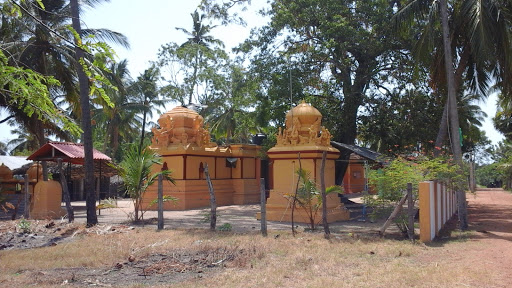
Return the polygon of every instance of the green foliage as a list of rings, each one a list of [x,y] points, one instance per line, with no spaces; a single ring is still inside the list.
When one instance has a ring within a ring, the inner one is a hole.
[[[423,174],[418,164],[407,160],[401,157],[394,160],[386,167],[381,169],[369,171],[368,175],[369,185],[376,187],[378,198],[382,200],[394,202],[399,201],[403,195],[406,188],[407,183],[412,183],[416,191],[418,183],[424,179]]]
[[[503,172],[499,168],[500,163],[490,163],[492,164],[487,164],[477,167],[475,172],[476,176],[476,181],[479,185],[487,187],[501,187],[502,179],[505,179]]]
[[[377,195],[371,195],[365,196],[364,200],[367,205],[373,209],[370,215],[371,220],[388,216],[394,208],[393,206],[397,204],[407,191],[407,183],[411,183],[413,187],[413,196],[416,202],[418,191],[418,184],[422,181],[436,180],[441,181],[455,188],[459,187],[464,190],[467,186],[466,175],[460,171],[459,167],[449,159],[441,157],[430,159],[418,153],[415,154],[420,156],[399,157],[391,162],[385,167],[378,170],[370,170],[368,174],[369,184],[377,190]],[[395,217],[394,221],[398,228],[405,233],[407,232],[407,216],[403,213]]]
[[[186,42],[180,44],[172,42],[163,45],[159,52],[158,59],[158,64],[164,72],[166,84],[161,90],[163,94],[185,106],[190,105],[199,112],[210,125],[210,133],[217,143],[227,145],[234,143],[249,143],[251,134],[257,133],[258,124],[256,120],[255,103],[255,96],[258,86],[257,80],[244,68],[243,60],[232,61],[228,56],[221,41],[212,37],[209,33],[216,27],[210,23],[214,18],[219,19],[219,5],[208,5],[204,9],[209,11],[208,14],[201,14],[196,11],[191,14],[193,22],[192,29],[175,28],[185,33],[189,37]]]
[[[401,77],[395,71],[403,67],[401,57],[408,57],[410,47],[395,34],[390,21],[396,10],[393,1],[350,1],[328,0],[324,1],[310,0],[301,1],[286,0],[282,1],[271,1],[271,9],[266,11],[271,20],[268,25],[254,32],[252,37],[239,47],[239,51],[252,52],[251,73],[258,78],[260,84],[256,102],[259,124],[282,126],[283,116],[289,107],[305,98],[324,114],[323,123],[331,132],[334,140],[344,143],[353,144],[358,134],[358,118],[368,100],[378,96],[381,87],[401,81]]]
[[[403,153],[411,147],[416,147],[420,142],[426,151],[432,153],[434,149],[434,142],[438,131],[429,125],[424,125],[424,123],[439,123],[444,108],[439,103],[439,99],[433,95],[426,89],[408,90],[398,86],[380,96],[369,100],[366,106],[366,112],[360,117],[361,121],[359,126],[360,132],[358,139],[364,143],[367,143],[371,149],[384,154],[399,153]]]
[[[158,65],[171,75],[165,80],[169,83],[161,90],[172,99],[179,102],[182,105],[188,105],[192,103],[209,105],[211,98],[215,96],[213,87],[219,80],[222,74],[228,58],[227,53],[222,49],[223,43],[219,40],[214,38],[209,34],[214,27],[205,23],[208,20],[205,15],[201,15],[196,11],[191,14],[193,22],[192,30],[189,31],[183,28],[175,28],[186,34],[189,38],[185,43],[179,44],[173,42],[163,45],[159,52],[158,59],[159,57]]]
[[[139,152],[137,145],[131,145],[125,155],[125,157],[118,167],[118,171],[124,182],[123,187],[131,198],[134,203],[135,213],[135,221],[140,220],[143,216],[144,212],[142,203],[144,194],[148,188],[156,182],[159,175],[163,176],[165,180],[169,181],[174,184],[174,180],[171,176],[171,171],[167,170],[152,173],[152,166],[156,164],[161,164],[160,157],[155,151],[149,148],[146,148]],[[140,219],[139,216],[139,211],[141,211]]]
[[[422,181],[436,180],[441,181],[450,185],[465,185],[465,175],[459,171],[458,166],[454,164],[451,160],[441,157],[430,159],[424,156],[412,156],[407,159],[403,157],[399,157],[391,162],[388,166],[377,170],[370,170],[368,174],[369,184],[375,187],[378,199],[385,201],[394,202],[399,201],[406,191],[407,183],[412,183],[413,187],[413,191],[417,196],[418,187],[418,183]]]
[[[322,205],[322,199],[321,192],[314,181],[310,177],[310,173],[304,169],[299,168],[296,172],[298,177],[299,185],[296,194],[292,195],[288,194],[284,195],[286,196],[297,205],[306,212],[311,230],[314,230],[317,224],[315,220]],[[332,186],[327,188],[326,189],[326,194],[335,193],[341,194],[343,192],[340,186]]]
[[[478,183],[482,185],[488,185],[494,187],[502,187],[508,190],[512,190],[512,144],[508,139],[499,143],[495,146],[489,149],[493,163],[477,168],[476,172]]]
[[[96,41],[94,35],[89,35],[85,37],[81,38],[75,30],[69,24],[68,28],[75,38],[78,46],[86,53],[93,56],[91,61],[91,57],[79,59],[80,64],[89,80],[90,95],[99,95],[101,99],[105,102],[107,106],[112,107],[114,106],[107,94],[105,88],[116,90],[119,89],[111,84],[108,78],[105,77],[105,72],[110,72],[106,65],[114,61],[116,55],[114,50],[107,44],[103,42]]]
[[[232,225],[229,223],[225,223],[217,228],[219,231],[223,231],[228,232],[232,230]]]
[[[162,199],[164,203],[167,202],[173,202],[171,203],[176,204],[179,200],[179,199],[170,195],[163,195],[163,199]],[[156,204],[158,204],[158,199],[155,199],[151,201],[148,207],[150,207]]]
[[[97,205],[96,209],[104,209],[117,208],[117,199],[115,198],[108,198],[100,201],[102,202],[98,205]]]
[[[45,76],[31,70],[9,65],[6,56],[0,50],[0,94],[6,95],[7,105],[12,105],[19,109],[28,116],[37,115],[38,119],[53,122],[61,125],[63,129],[67,130],[77,136],[82,132],[78,125],[67,116],[59,109],[55,105],[50,97],[49,86],[58,86],[59,82],[51,76]]]
[[[512,141],[512,99],[511,99],[502,93],[498,97],[498,105],[496,113],[493,118],[493,122],[496,129],[502,133],[509,141]]]
[[[26,220],[27,219],[22,218],[17,225],[18,229],[20,229],[23,233],[27,234],[31,232],[31,222]]]

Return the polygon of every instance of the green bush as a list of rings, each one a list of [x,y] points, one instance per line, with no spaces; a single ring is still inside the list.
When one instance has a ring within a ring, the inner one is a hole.
[[[411,183],[413,188],[413,199],[417,199],[419,182],[433,180],[441,181],[453,187],[459,187],[467,185],[465,173],[458,168],[449,158],[444,158],[440,157],[432,159],[420,155],[413,157],[399,157],[383,168],[369,171],[368,176],[369,184],[375,188],[377,192],[376,196],[368,195],[365,200],[368,206],[372,208],[372,212],[369,217],[374,220],[390,214],[393,208],[400,200],[406,192],[407,187],[407,183]],[[395,219],[396,225],[403,231],[407,232],[407,217],[403,215],[398,215]]]
[[[229,223],[224,223],[224,224],[218,227],[219,232],[220,231],[224,231],[228,232],[232,230],[232,225]]]

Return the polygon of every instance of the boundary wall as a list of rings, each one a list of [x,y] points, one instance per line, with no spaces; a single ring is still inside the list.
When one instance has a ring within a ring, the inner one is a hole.
[[[455,191],[451,190],[448,186],[443,183],[436,181],[419,182],[419,207],[420,241],[425,243],[433,240],[438,235],[444,224],[454,216],[456,212],[457,203]]]

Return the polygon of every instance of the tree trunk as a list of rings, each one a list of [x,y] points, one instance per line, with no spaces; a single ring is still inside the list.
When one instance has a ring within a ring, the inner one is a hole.
[[[89,101],[89,80],[81,66],[77,65],[78,76],[80,92],[81,118],[81,124],[83,132],[82,137],[84,148],[84,161],[85,183],[87,214],[87,226],[92,226],[98,223],[96,212],[96,195],[94,187],[93,146],[91,120]],[[82,33],[80,23],[78,0],[70,0],[70,4],[72,20],[72,26],[81,38]],[[84,58],[84,51],[78,47],[75,47],[75,58],[77,62],[82,58]]]
[[[444,55],[448,92],[448,117],[451,136],[451,147],[455,162],[460,166],[460,170],[462,171],[462,155],[461,144],[459,136],[459,121],[457,107],[456,90],[454,78],[453,60],[450,43],[447,4],[447,0],[440,0],[440,7],[443,36]],[[461,187],[457,187],[458,203],[458,211],[461,231],[468,229],[466,199],[465,190]]]
[[[325,166],[327,151],[323,151],[322,156],[322,158],[320,170],[320,185],[322,201],[322,221],[324,228],[324,238],[329,239],[330,237],[330,232],[329,225],[327,219],[327,199],[325,183]]]
[[[58,158],[58,167],[60,175],[60,180],[62,188],[63,196],[65,202],[68,218],[69,223],[73,222],[74,220],[74,212],[70,202],[70,196],[64,170],[62,166],[62,159]]]
[[[364,97],[364,90],[368,81],[365,75],[364,71],[367,70],[367,62],[363,59],[358,59],[360,66],[357,70],[356,79],[353,81],[350,71],[346,71],[338,74],[337,77],[343,84],[343,94],[346,96],[342,105],[340,130],[338,131],[339,137],[339,142],[350,145],[354,145],[357,134],[357,116],[359,108],[362,104]],[[340,154],[339,161],[336,162],[335,180],[337,185],[341,185],[344,176],[349,164],[348,160],[350,159],[351,151],[345,149],[341,149]],[[355,84],[349,84],[353,82]]]
[[[436,149],[436,147],[440,148],[442,147],[448,131],[447,119],[448,117],[448,101],[446,101],[443,111],[443,113],[440,124],[439,129],[439,131],[435,142],[434,153],[433,151],[434,157],[438,157],[441,153],[441,149]]]
[[[149,107],[147,107],[147,102],[145,98],[144,102],[144,106],[143,119],[142,126],[141,137],[139,147],[139,152],[141,152],[143,147],[144,140],[145,134],[146,117],[147,111],[145,110]]]
[[[441,148],[448,134],[448,122],[447,124],[448,116],[448,98],[446,100],[439,128],[438,134],[436,139],[435,146]],[[462,81],[463,73],[466,69],[467,64],[469,61],[469,55],[470,57],[469,49],[464,49],[464,50],[460,58],[459,64],[455,72],[455,77],[454,81],[456,89],[461,85]],[[441,153],[441,149],[434,149],[434,157],[438,157]]]

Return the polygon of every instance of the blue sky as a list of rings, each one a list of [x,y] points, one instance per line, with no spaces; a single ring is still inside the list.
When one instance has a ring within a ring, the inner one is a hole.
[[[201,0],[148,0],[144,1],[136,0],[111,0],[111,2],[97,6],[94,10],[86,11],[82,18],[83,25],[89,28],[107,28],[121,33],[128,37],[131,45],[131,49],[114,46],[120,60],[127,59],[131,75],[134,79],[142,72],[150,66],[150,61],[156,61],[158,49],[164,44],[171,42],[182,43],[186,40],[186,36],[180,31],[176,30],[175,27],[182,27],[190,31],[192,24],[190,13],[194,11]],[[249,11],[243,12],[243,17],[248,23],[247,27],[232,25],[228,27],[216,27],[212,34],[224,42],[227,48],[233,47],[248,37],[250,28],[256,26],[264,24],[265,20],[256,15],[255,11],[264,6],[265,0],[253,0]],[[495,144],[504,138],[495,130],[490,119],[496,112],[496,95],[491,95],[485,103],[479,103],[482,108],[489,116],[482,128]],[[11,128],[4,123],[0,127],[0,141],[6,142],[12,138],[10,132]],[[4,116],[3,112],[0,117]]]

